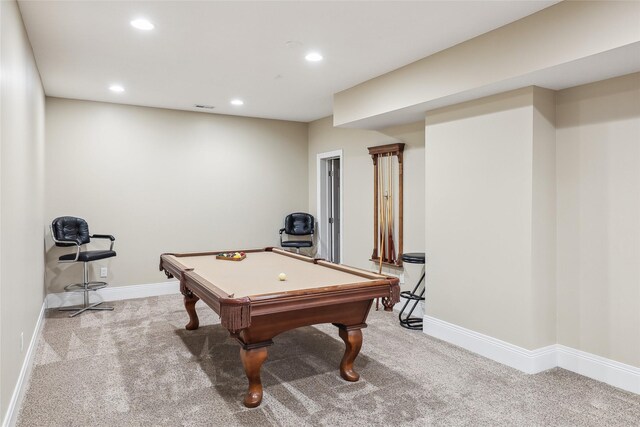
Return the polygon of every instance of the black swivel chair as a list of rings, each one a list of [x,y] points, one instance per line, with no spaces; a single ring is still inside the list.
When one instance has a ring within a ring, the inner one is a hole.
[[[298,212],[287,215],[284,221],[284,228],[279,230],[280,238],[280,246],[284,248],[295,248],[298,253],[300,252],[300,248],[308,248],[313,246],[313,236],[315,228],[315,221],[313,216],[307,213]],[[283,233],[289,236],[312,236],[310,240],[292,240],[290,239],[283,241]]]
[[[50,227],[53,240],[56,246],[63,247],[76,247],[76,252],[60,256],[59,262],[64,263],[83,262],[83,282],[69,285],[64,288],[67,292],[83,292],[84,296],[84,305],[80,307],[63,307],[58,310],[65,311],[75,311],[68,317],[73,317],[87,310],[113,310],[113,307],[98,307],[102,302],[89,304],[89,292],[98,290],[107,286],[107,282],[101,282],[89,281],[87,263],[98,260],[115,257],[116,253],[113,249],[115,238],[110,235],[102,235],[100,234],[90,235],[87,222],[83,219],[69,216],[65,216],[54,219]],[[81,247],[86,244],[90,243],[91,238],[98,239],[109,239],[111,243],[109,250],[99,250],[81,251]]]

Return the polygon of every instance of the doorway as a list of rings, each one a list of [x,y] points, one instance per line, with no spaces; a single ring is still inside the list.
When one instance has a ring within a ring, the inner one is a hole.
[[[342,182],[342,149],[331,152],[318,154],[317,181],[318,207],[317,212],[319,233],[318,256],[339,264],[342,256],[342,194],[341,190]]]

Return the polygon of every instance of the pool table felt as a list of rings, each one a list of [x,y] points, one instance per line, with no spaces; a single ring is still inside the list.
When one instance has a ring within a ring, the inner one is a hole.
[[[273,293],[359,283],[371,281],[372,279],[294,258],[274,252],[248,252],[244,260],[240,261],[219,260],[215,259],[215,255],[189,256],[182,256],[175,259],[181,264],[189,268],[193,268],[194,272],[221,290],[234,298]],[[285,273],[287,277],[285,281],[280,281],[278,277],[280,273]]]

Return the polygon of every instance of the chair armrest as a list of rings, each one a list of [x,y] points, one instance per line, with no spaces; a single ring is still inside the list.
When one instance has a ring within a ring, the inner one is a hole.
[[[279,234],[282,235],[282,234],[285,230],[285,228],[282,228],[279,230]]]
[[[58,261],[61,262],[77,262],[79,258],[80,252],[82,246],[79,241],[75,240],[65,240],[61,242],[69,242],[69,245],[73,245],[72,241],[73,242],[75,243],[77,249],[76,250],[75,258],[73,260],[65,261]]]
[[[93,234],[95,235],[90,235],[90,238],[103,239],[109,239],[111,243],[110,245],[110,249],[108,250],[113,250],[114,245],[115,237],[111,235],[99,234]]]
[[[56,246],[63,246],[61,247],[68,246],[74,246],[74,245],[78,247],[82,246],[82,244],[79,239],[70,239],[58,240],[54,238],[54,243],[56,243]]]
[[[95,235],[90,235],[90,238],[95,238],[108,239],[111,241],[115,241],[115,237],[111,235],[99,234],[93,234]]]

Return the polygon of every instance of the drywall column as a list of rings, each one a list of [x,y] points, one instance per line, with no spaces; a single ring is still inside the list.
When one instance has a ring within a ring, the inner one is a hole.
[[[10,403],[24,363],[29,344],[34,334],[44,298],[43,280],[44,260],[43,256],[44,142],[44,93],[29,41],[26,34],[18,6],[15,1],[0,1],[0,62],[2,78],[0,93],[1,112],[0,117],[1,138],[0,153],[0,263],[0,327],[0,412],[3,420],[7,416]]]
[[[554,169],[553,92],[530,87],[458,105],[428,112],[425,123],[426,254],[429,260],[427,307],[428,315],[528,349],[533,349],[555,343],[555,238],[555,193],[548,194],[555,181]]]
[[[533,92],[532,165],[531,260],[531,283],[532,349],[556,343],[557,312],[556,307],[556,143],[555,118],[555,91],[534,87]]]
[[[630,75],[560,91],[557,95],[558,240],[558,343],[576,349],[635,366],[640,368],[640,72]]]

